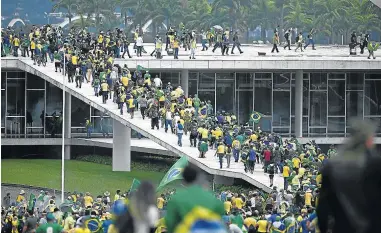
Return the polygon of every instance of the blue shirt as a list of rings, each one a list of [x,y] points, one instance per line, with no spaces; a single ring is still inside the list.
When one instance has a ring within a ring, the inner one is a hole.
[[[230,135],[226,135],[224,138],[224,141],[226,145],[231,146],[232,144],[232,139]]]
[[[255,161],[256,159],[256,151],[255,153],[254,149],[251,149],[249,152],[249,160],[251,161]]]

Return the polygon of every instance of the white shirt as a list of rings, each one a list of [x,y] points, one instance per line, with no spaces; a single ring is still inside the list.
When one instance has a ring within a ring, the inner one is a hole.
[[[160,78],[156,77],[155,79],[154,77],[154,82],[156,87],[161,87],[162,86],[162,82]]]
[[[136,46],[143,46],[143,38],[140,36],[139,36],[136,41]]]
[[[255,207],[255,197],[252,197],[250,200],[251,203],[251,207]]]
[[[176,126],[177,129],[177,123],[180,119],[180,116],[176,115],[175,117],[174,115],[174,119]]]
[[[167,111],[166,114],[166,119],[168,120],[172,120],[172,113],[169,111]]]
[[[207,37],[206,33],[202,33],[202,35],[201,35],[203,40],[207,39]]]

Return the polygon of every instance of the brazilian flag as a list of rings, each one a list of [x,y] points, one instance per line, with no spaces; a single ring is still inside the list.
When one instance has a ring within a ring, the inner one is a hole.
[[[204,106],[199,109],[199,114],[201,118],[206,118],[207,116],[207,106]]]
[[[188,164],[188,161],[186,157],[184,156],[183,156],[171,167],[163,178],[158,187],[156,191],[158,192],[164,187],[173,181],[182,179],[182,173],[184,169]]]
[[[250,116],[250,120],[249,120],[250,122],[259,123],[260,120],[262,116],[262,114],[258,112],[254,111]]]
[[[149,69],[147,68],[145,68],[139,65],[138,64],[136,69],[139,73],[139,71],[149,71]]]

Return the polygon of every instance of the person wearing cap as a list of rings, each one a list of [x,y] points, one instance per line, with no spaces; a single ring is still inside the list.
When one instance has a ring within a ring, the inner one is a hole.
[[[37,228],[36,233],[63,233],[67,232],[63,229],[63,227],[57,223],[53,222],[55,221],[55,218],[53,214],[52,213],[48,213],[46,217],[47,221],[47,223],[41,225]]]
[[[25,191],[23,190],[22,189],[16,199],[16,204],[19,204],[25,201]]]

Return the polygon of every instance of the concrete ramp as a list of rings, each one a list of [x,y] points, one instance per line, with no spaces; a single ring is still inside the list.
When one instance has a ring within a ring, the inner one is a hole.
[[[372,2],[377,6],[381,8],[381,0],[371,0],[371,2]]]
[[[90,84],[84,83],[81,89],[75,88],[75,84],[65,82],[66,88],[66,92],[70,94],[101,111],[107,111],[110,117],[124,125],[142,134],[156,143],[180,156],[186,156],[190,162],[210,174],[214,174],[217,180],[223,181],[237,179],[242,179],[268,192],[272,189],[269,186],[269,176],[263,173],[262,165],[256,165],[254,174],[249,174],[244,172],[244,167],[242,163],[236,163],[232,162],[230,168],[219,169],[218,158],[214,156],[215,150],[209,150],[206,155],[207,158],[203,159],[198,158],[199,153],[197,148],[191,147],[187,136],[183,136],[183,147],[177,146],[177,136],[170,133],[165,133],[164,129],[156,130],[151,130],[150,119],[143,120],[137,111],[134,119],[130,119],[129,114],[120,115],[116,104],[109,100],[107,104],[103,104],[101,97],[94,96],[93,89]],[[54,63],[48,63],[46,67],[38,66],[34,65],[31,59],[6,58],[1,61],[2,68],[17,68],[36,75],[42,78],[63,90],[63,74],[54,72]],[[275,175],[274,180],[274,185],[283,188],[283,179],[280,175]],[[224,168],[226,165],[226,161],[224,161]]]

